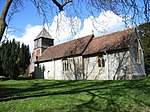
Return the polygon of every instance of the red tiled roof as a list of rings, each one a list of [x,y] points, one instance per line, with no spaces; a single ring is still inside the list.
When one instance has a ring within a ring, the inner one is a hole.
[[[93,39],[89,44],[85,51],[84,51],[83,55],[87,55],[97,53],[99,52],[110,51],[119,49],[128,48],[130,43],[131,37],[131,36],[133,33],[133,29],[131,30],[132,29],[128,29],[126,30],[120,31],[106,35],[99,37],[93,38]]]
[[[39,57],[37,61],[39,62],[43,61],[47,61],[48,60],[60,58],[70,56],[78,55],[82,55],[82,54],[91,40],[92,40],[93,36],[91,35],[88,36],[80,38],[64,43],[54,46],[52,46],[46,49],[43,54]]]
[[[94,37],[94,39],[92,35],[91,35],[84,37],[80,38],[64,43],[54,46],[52,46],[46,49],[43,54],[39,57],[37,61],[40,62],[46,61],[48,60],[61,58],[70,56],[81,55],[88,55],[101,52],[108,51],[116,50],[121,49],[128,48],[130,44],[132,33],[133,35],[134,30],[132,29],[128,29],[126,30],[120,31],[106,35],[98,37]]]

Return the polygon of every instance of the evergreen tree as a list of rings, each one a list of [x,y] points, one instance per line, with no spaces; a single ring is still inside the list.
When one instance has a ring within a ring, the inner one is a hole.
[[[3,72],[1,58],[0,60],[0,76],[3,76]],[[1,57],[2,53],[0,51],[0,57]],[[2,49],[0,45],[0,50],[1,51],[2,51],[1,48]]]
[[[30,62],[29,60],[30,60],[29,46],[27,46],[23,43],[20,49],[20,51],[18,57],[17,64],[19,68],[19,72],[20,74],[24,74],[26,70],[27,69]]]
[[[10,53],[9,49],[10,49],[8,45],[11,43],[8,41],[5,43],[3,43],[0,50],[2,50],[0,52],[1,54],[0,58],[1,62],[1,65],[3,73],[4,76],[8,77],[8,73],[7,69],[8,63],[7,62],[9,59]]]
[[[2,69],[3,73],[4,76],[9,77],[13,79],[15,79],[20,75],[24,73],[27,68],[29,64],[30,56],[29,50],[29,46],[24,45],[23,43],[21,47],[20,48],[20,43],[15,41],[16,40],[11,41],[7,41],[5,44],[4,42],[0,48],[0,60],[1,66],[0,64],[0,69]]]

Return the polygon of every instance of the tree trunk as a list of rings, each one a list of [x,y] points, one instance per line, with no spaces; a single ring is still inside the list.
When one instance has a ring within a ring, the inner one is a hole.
[[[7,26],[6,21],[6,17],[9,9],[12,2],[12,0],[7,0],[2,12],[1,16],[0,17],[0,41],[1,41],[6,27]]]

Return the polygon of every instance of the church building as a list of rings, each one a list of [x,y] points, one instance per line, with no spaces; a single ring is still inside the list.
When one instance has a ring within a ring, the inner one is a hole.
[[[89,35],[60,44],[54,46],[54,40],[44,27],[43,29],[35,39],[34,42],[34,50],[33,52],[29,71],[31,76],[34,78],[41,78],[53,80],[119,80],[132,79],[145,76],[144,64],[143,51],[140,39],[137,31],[135,28],[122,30],[123,31],[118,31],[104,36],[96,37],[93,35]]]

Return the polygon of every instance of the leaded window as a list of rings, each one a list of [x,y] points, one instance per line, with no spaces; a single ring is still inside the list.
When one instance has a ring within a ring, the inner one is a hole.
[[[97,64],[98,62],[98,67],[105,67],[105,61],[103,56],[97,56],[98,59]]]

